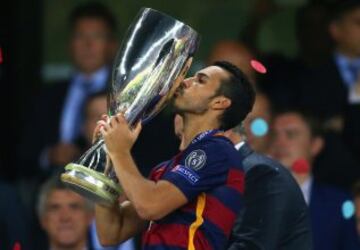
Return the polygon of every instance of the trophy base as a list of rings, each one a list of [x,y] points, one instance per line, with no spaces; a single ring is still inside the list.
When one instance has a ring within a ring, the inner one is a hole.
[[[114,204],[118,199],[118,198],[121,193],[121,189],[119,185],[107,177],[105,175],[94,170],[78,164],[70,163],[65,168],[66,172],[61,175],[61,180],[67,184],[71,189],[83,196],[95,202],[107,206]]]

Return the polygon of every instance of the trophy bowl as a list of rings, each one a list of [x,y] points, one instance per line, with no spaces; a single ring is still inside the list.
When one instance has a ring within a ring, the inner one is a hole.
[[[130,26],[124,38],[116,56],[113,67],[111,87],[108,93],[108,112],[109,116],[115,115],[122,111],[129,125],[133,127],[139,120],[145,123],[152,119],[166,105],[185,76],[191,64],[194,54],[198,47],[200,38],[197,32],[187,25],[161,12],[148,8],[142,8]],[[95,202],[105,205],[110,205],[117,201],[122,191],[121,187],[106,151],[106,147],[103,139],[99,138],[78,160],[65,166],[65,171],[60,178],[73,190]]]

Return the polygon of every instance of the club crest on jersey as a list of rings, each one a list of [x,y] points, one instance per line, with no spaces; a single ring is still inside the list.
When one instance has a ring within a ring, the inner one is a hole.
[[[186,157],[185,162],[185,166],[186,166],[196,171],[199,170],[205,165],[207,157],[205,152],[202,150],[198,149],[193,151]]]

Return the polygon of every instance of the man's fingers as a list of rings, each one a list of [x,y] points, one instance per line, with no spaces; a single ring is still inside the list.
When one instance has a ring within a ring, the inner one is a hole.
[[[133,131],[134,131],[134,132],[137,136],[141,131],[142,127],[142,123],[140,120],[136,125]]]
[[[106,125],[107,124],[106,121],[102,120],[99,120],[97,123],[97,125]]]
[[[107,114],[103,114],[101,117],[101,120],[106,121],[110,118],[109,117]]]
[[[109,123],[108,123],[110,127],[114,127],[114,126],[116,123],[116,119],[113,117],[111,117]]]
[[[106,122],[102,120],[98,121],[96,126],[95,129],[94,133],[96,134],[97,133],[100,131],[100,128],[106,125]]]
[[[125,118],[124,113],[120,113],[116,115],[117,119],[120,123],[125,123],[123,122],[127,123],[126,119]]]
[[[100,132],[104,137],[107,133],[106,126],[101,126],[99,132],[100,130]]]

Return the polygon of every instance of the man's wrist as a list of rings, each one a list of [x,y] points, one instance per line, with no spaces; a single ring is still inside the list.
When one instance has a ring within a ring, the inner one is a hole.
[[[117,162],[115,163],[121,163],[128,160],[128,159],[132,159],[132,157],[130,151],[124,150],[120,151],[119,151],[114,154],[109,154],[111,159],[113,162],[113,163]]]

